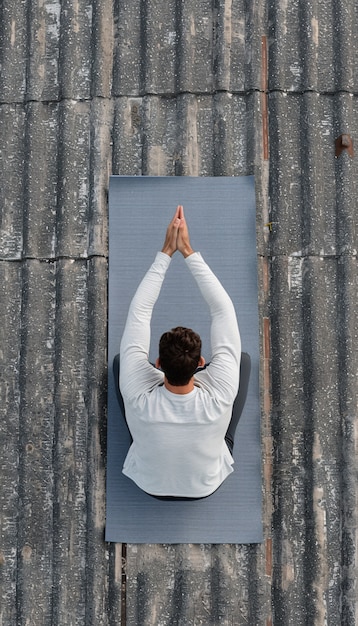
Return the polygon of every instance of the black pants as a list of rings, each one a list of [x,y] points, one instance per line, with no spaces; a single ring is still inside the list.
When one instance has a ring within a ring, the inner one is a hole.
[[[240,372],[240,381],[238,393],[234,402],[231,420],[228,427],[225,437],[225,440],[231,453],[232,453],[234,445],[234,440],[236,429],[238,424],[246,401],[251,369],[251,360],[248,353],[242,353],[241,357]]]

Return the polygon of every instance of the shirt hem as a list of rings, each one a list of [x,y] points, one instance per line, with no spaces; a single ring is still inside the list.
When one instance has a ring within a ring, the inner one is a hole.
[[[135,483],[142,491],[148,495],[155,497],[181,498],[196,499],[206,498],[216,492],[230,474],[234,471],[231,466],[231,471],[229,471],[225,477],[215,486],[208,492],[202,493],[189,493],[179,493],[157,492],[155,493],[150,491],[142,486],[131,476],[123,469],[122,473]]]

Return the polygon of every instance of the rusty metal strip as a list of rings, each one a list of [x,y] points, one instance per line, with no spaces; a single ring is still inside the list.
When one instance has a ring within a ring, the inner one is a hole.
[[[271,407],[270,386],[270,321],[268,317],[263,318],[263,334],[264,366],[264,405],[265,417],[269,416]]]

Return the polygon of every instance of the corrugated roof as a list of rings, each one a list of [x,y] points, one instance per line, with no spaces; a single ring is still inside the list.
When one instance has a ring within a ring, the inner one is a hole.
[[[357,300],[357,155],[335,155],[335,140],[344,133],[357,142],[358,16],[354,0],[249,3],[238,0],[168,0],[99,0],[95,2],[3,0],[0,9],[0,293],[0,397],[0,539],[0,624],[52,625],[82,624],[275,626],[352,625],[357,621]],[[265,542],[260,546],[162,545],[107,545],[103,540],[105,517],[107,260],[107,193],[109,173],[135,175],[256,175],[262,366],[261,379]],[[264,55],[267,43],[267,75]]]

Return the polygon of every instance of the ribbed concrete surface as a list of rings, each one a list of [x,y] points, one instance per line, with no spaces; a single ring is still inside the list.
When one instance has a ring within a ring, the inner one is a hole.
[[[345,132],[358,144],[358,14],[354,0],[246,2],[242,0],[143,0],[47,1],[3,0],[0,9],[0,363],[0,536],[0,625],[9,626],[125,625],[353,626],[357,623],[357,336],[357,156],[335,155],[335,139]],[[108,545],[103,542],[105,515],[107,261],[107,193],[109,173],[133,175],[256,175],[262,366],[261,380],[265,543],[259,546],[163,545]]]

